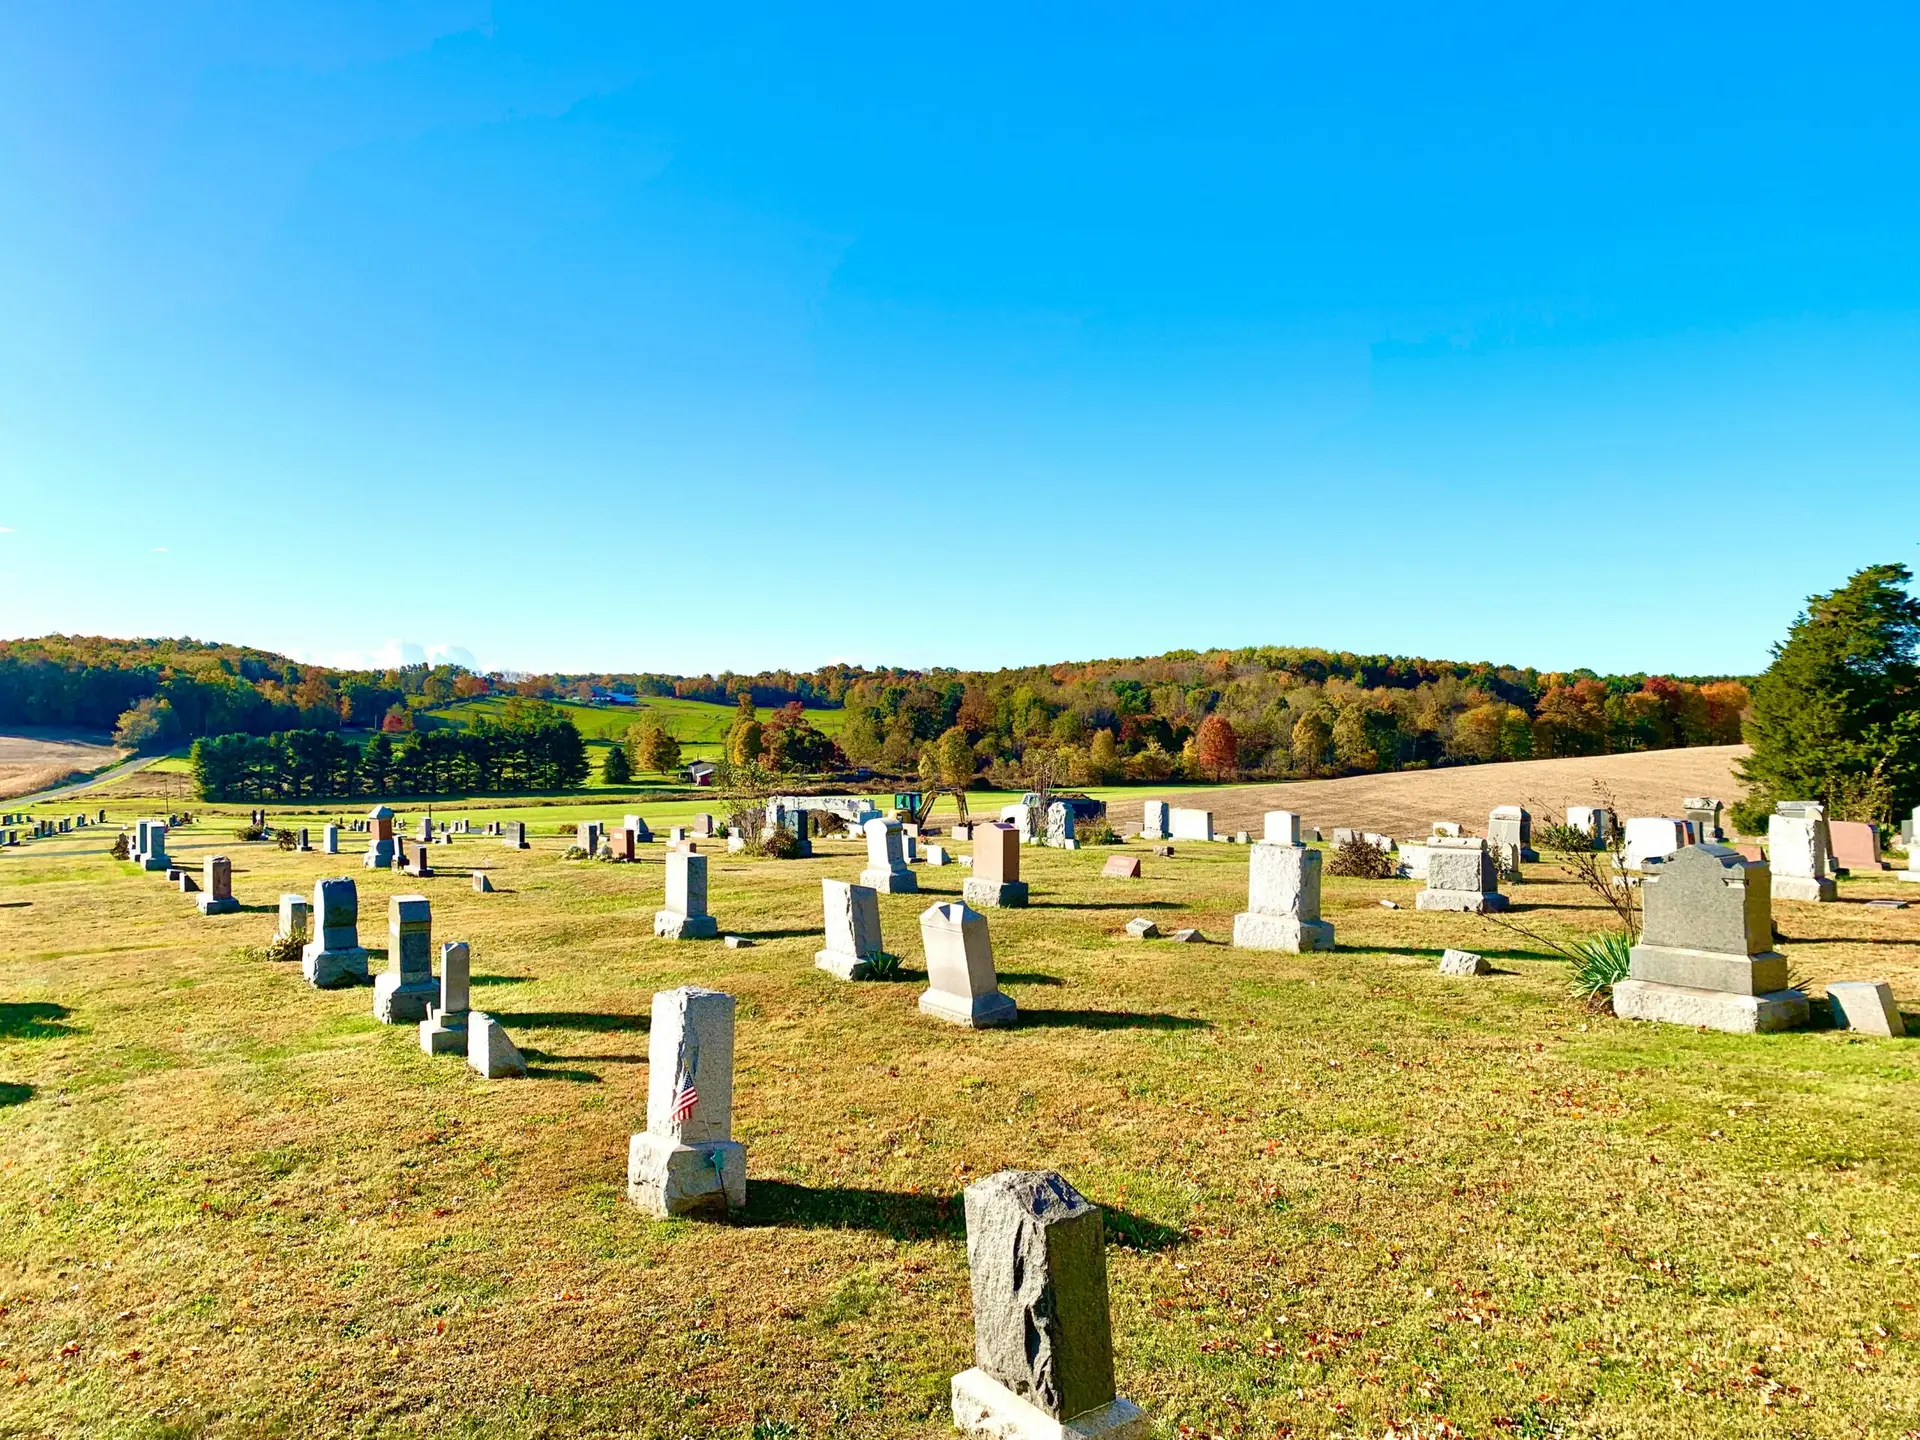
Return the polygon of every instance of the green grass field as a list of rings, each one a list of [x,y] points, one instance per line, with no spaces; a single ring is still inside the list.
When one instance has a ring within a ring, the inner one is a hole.
[[[593,706],[569,702],[559,705],[589,742],[612,742],[623,737],[626,730],[648,716],[659,719],[670,734],[682,743],[685,758],[711,758],[718,753],[736,713],[734,707],[692,700],[650,697],[633,706]],[[454,704],[422,712],[435,718],[459,724],[468,723],[470,717],[487,716],[498,719],[504,714],[505,700],[488,698]],[[806,710],[807,720],[828,736],[838,735],[846,714],[840,709]],[[762,721],[774,712],[764,707],[757,712]]]
[[[958,1031],[919,1016],[919,909],[957,894],[964,870],[920,868],[923,895],[881,897],[886,937],[913,973],[906,983],[846,985],[815,970],[822,877],[852,878],[861,850],[837,840],[803,863],[711,856],[711,909],[751,950],[652,939],[663,879],[658,846],[632,867],[565,861],[546,821],[620,807],[545,813],[525,854],[475,836],[433,852],[441,872],[423,881],[231,839],[229,812],[173,836],[175,856],[231,855],[242,913],[207,919],[159,879],[111,861],[99,829],[0,856],[0,1435],[938,1436],[950,1433],[944,1386],[972,1355],[959,1188],[1004,1166],[1057,1167],[1107,1210],[1119,1382],[1155,1418],[1157,1436],[1910,1436],[1920,1424],[1920,1195],[1910,1118],[1920,1113],[1920,1042],[1869,1042],[1830,1032],[1743,1039],[1591,1016],[1565,994],[1565,967],[1475,918],[1413,912],[1414,882],[1326,881],[1338,952],[1301,958],[1124,938],[1134,914],[1224,937],[1245,895],[1245,851],[1185,844],[1134,883],[1099,878],[1106,851],[1025,853],[1034,907],[991,916],[997,962],[1024,1023],[997,1034]],[[384,947],[387,896],[421,890],[434,900],[436,938],[472,942],[476,1005],[498,1015],[531,1059],[531,1079],[490,1084],[370,1017],[370,991],[313,992],[292,966],[249,956],[273,929],[275,896],[338,872],[359,881],[363,944]],[[739,997],[736,1135],[749,1146],[749,1207],[733,1223],[653,1222],[623,1199],[626,1139],[644,1124],[650,994],[695,981]],[[1920,912],[1780,904],[1787,953],[1804,979],[1888,974],[1910,1013],[1920,992]],[[1536,867],[1515,896],[1526,923],[1567,934],[1598,923],[1587,897]],[[1489,953],[1501,974],[1447,982],[1433,968],[1449,943]],[[1843,886],[1848,900],[1900,890],[1885,880]]]

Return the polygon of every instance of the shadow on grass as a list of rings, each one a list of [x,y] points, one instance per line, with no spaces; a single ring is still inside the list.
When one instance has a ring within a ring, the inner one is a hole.
[[[996,974],[999,982],[1040,986],[1063,987],[1068,982],[1056,977],[1035,972],[1020,972],[1000,970]]]
[[[1342,944],[1340,949],[1354,953],[1372,953],[1429,959],[1437,965],[1446,947],[1422,947],[1355,944]],[[1569,963],[1566,958],[1547,951],[1536,951],[1507,948],[1485,948],[1477,947],[1451,947],[1467,949],[1488,959],[1546,961],[1564,964]]]
[[[0,1082],[0,1109],[24,1103],[31,1098],[35,1092],[31,1085],[12,1082]]]
[[[767,941],[814,936],[818,936],[823,932],[819,929],[807,928],[756,930],[736,930],[729,932],[754,941]]]
[[[747,1210],[732,1222],[745,1227],[864,1230],[902,1240],[944,1238],[963,1242],[966,1233],[963,1203],[958,1195],[916,1194],[847,1187],[817,1187],[783,1181],[755,1179],[749,1186]],[[1103,1220],[1109,1241],[1140,1251],[1151,1252],[1173,1247],[1187,1239],[1183,1232],[1128,1211],[1102,1206]]]
[[[1081,1028],[1094,1030],[1141,1029],[1175,1031],[1213,1028],[1211,1022],[1202,1018],[1151,1012],[1106,1011],[1085,1009],[1031,1009],[1023,1007],[1019,1010],[1017,1028]]]
[[[1036,909],[1091,910],[1095,911],[1112,910],[1177,910],[1185,908],[1180,902],[1164,901],[1133,900],[1105,902],[1067,902],[1059,901],[1043,902],[1033,901],[1025,908]]]
[[[650,1016],[645,1015],[593,1012],[508,1012],[490,1011],[496,1021],[510,1028],[545,1029],[563,1029],[602,1033],[630,1031],[643,1034],[650,1029]]]
[[[33,902],[24,900],[9,902],[0,902],[0,908],[29,908]]]
[[[1818,937],[1798,938],[1775,932],[1775,942],[1798,946],[1882,946],[1902,948],[1912,948],[1914,941],[1905,939],[1883,938],[1870,938]]]
[[[71,1014],[67,1007],[53,1002],[0,1002],[0,1038],[15,1039],[36,1039],[66,1036],[75,1033],[71,1027],[61,1023]]]
[[[521,1054],[527,1062],[527,1077],[533,1079],[553,1079],[582,1084],[603,1084],[601,1077],[592,1071],[550,1064],[546,1065],[533,1063],[537,1061],[564,1062],[575,1057],[556,1056],[532,1047],[521,1047]]]
[[[515,985],[528,983],[529,977],[484,975],[470,977],[469,987],[498,986]]]

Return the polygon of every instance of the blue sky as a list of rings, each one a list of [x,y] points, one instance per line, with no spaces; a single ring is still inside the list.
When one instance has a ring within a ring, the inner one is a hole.
[[[0,633],[199,634],[336,660],[454,649],[488,667],[696,671],[845,661],[986,666],[1259,642],[1675,674],[1757,669],[1806,596],[1870,562],[1916,558],[1920,451],[1920,20],[1901,8],[1444,7],[663,7],[463,4],[0,4]]]

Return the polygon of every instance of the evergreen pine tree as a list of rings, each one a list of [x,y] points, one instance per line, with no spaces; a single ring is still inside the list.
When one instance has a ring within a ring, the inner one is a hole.
[[[608,749],[602,767],[602,778],[608,785],[626,785],[632,781],[632,770],[625,748],[618,743]]]

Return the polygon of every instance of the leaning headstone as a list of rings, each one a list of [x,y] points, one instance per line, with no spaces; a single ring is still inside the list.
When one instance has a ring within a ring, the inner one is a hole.
[[[680,940],[711,939],[718,935],[717,921],[707,913],[707,857],[671,849],[666,856],[666,906],[655,914],[655,937]]]
[[[1875,1037],[1898,1038],[1906,1034],[1904,1019],[1896,1005],[1887,981],[1873,982],[1828,982],[1827,993],[1833,1025]]]
[[[864,830],[867,846],[867,868],[860,874],[860,883],[883,893],[916,893],[918,888],[917,877],[904,860],[900,822],[876,817],[866,823]]]
[[[815,966],[848,981],[869,978],[872,960],[883,951],[880,914],[875,888],[829,879],[822,880],[825,947],[815,955]]]
[[[203,858],[202,892],[195,902],[202,916],[234,912],[240,907],[231,892],[231,866],[229,858],[223,855],[213,855]]]
[[[1265,812],[1263,823],[1263,838],[1266,842],[1287,845],[1298,845],[1302,843],[1301,817],[1296,813],[1282,810]]]
[[[487,1079],[524,1077],[527,1072],[525,1059],[497,1020],[484,1012],[469,1011],[466,1037],[466,1054],[469,1067]]]
[[[493,893],[494,888],[487,872],[475,870],[472,875],[472,885],[475,893]]]
[[[1152,853],[1158,858],[1173,858],[1176,852],[1174,847],[1169,845],[1154,846]]]
[[[363,982],[368,978],[367,953],[360,945],[357,930],[357,890],[350,876],[316,880],[311,913],[312,937],[302,951],[302,968],[306,981],[318,988],[333,988]]]
[[[1833,850],[1833,861],[1838,868],[1855,875],[1885,871],[1887,867],[1881,856],[1877,827],[1865,822],[1829,821],[1828,828]]]
[[[1149,1424],[1143,1412],[1116,1394],[1102,1213],[1056,1172],[1005,1170],[966,1187],[964,1201],[975,1342],[975,1367],[952,1378],[951,1405],[955,1426],[961,1433],[1010,1440],[1044,1436],[1070,1440],[1145,1440]]]
[[[437,992],[431,969],[431,906],[427,897],[420,895],[394,895],[389,901],[389,969],[376,977],[372,1009],[375,1018],[384,1024],[416,1023],[425,1019]]]
[[[1169,838],[1211,842],[1214,837],[1213,812],[1204,810],[1173,808],[1169,811]]]
[[[1169,815],[1170,807],[1166,801],[1149,800],[1145,802],[1143,827],[1139,838],[1150,840],[1162,840],[1168,838],[1170,819]]]
[[[1507,909],[1508,899],[1498,891],[1496,863],[1484,839],[1477,837],[1434,837],[1427,845],[1427,884],[1415,899],[1417,910],[1483,913]]]
[[[1787,961],[1773,949],[1769,866],[1752,862],[1721,846],[1695,844],[1648,871],[1644,880],[1643,929],[1631,952],[1629,978],[1613,985],[1613,1009],[1622,1018],[1649,1019],[1738,1033],[1778,1031],[1806,1023],[1809,1003],[1802,992],[1788,988]]]
[[[1234,916],[1232,945],[1243,948],[1299,953],[1334,948],[1333,925],[1320,919],[1322,853],[1305,847],[1263,841],[1249,848],[1249,911]]]
[[[1482,956],[1476,953],[1449,948],[1444,951],[1438,969],[1442,975],[1461,977],[1476,977],[1492,974],[1492,967]]]
[[[1125,933],[1135,939],[1159,938],[1161,933],[1155,921],[1142,917],[1136,917],[1125,925]]]
[[[746,1201],[746,1148],[731,1137],[735,1003],[731,995],[696,987],[685,987],[653,996],[650,1031],[647,1129],[631,1137],[626,1188],[630,1201],[659,1218],[744,1209]]]
[[[526,835],[526,827],[525,822],[505,822],[503,826],[503,844],[505,848],[524,850],[530,848]]]
[[[1073,807],[1064,802],[1055,800],[1046,809],[1046,843],[1050,848],[1077,849],[1078,845]]]
[[[1521,863],[1538,863],[1539,856],[1531,842],[1531,817],[1528,811],[1517,805],[1498,806],[1490,812],[1487,833],[1488,847],[1503,860],[1503,868],[1514,869]]]
[[[308,937],[309,923],[309,905],[306,897],[298,893],[282,893],[279,898],[278,915],[278,926],[274,938],[281,942],[300,941],[303,945]]]
[[[1013,827],[992,823],[976,825],[974,832],[971,874],[963,881],[963,899],[966,904],[975,908],[1018,907],[1028,904],[1029,888],[1020,878],[1020,853],[1018,832]]]
[[[322,852],[326,854],[334,855],[339,853],[339,842],[340,830],[338,824],[328,824],[323,827]]]
[[[421,1049],[427,1054],[463,1053],[467,1050],[470,1000],[470,949],[465,941],[450,941],[440,947],[441,965],[437,991],[418,1029]]]
[[[1837,885],[1829,872],[1828,821],[1814,816],[1783,814],[1777,811],[1769,817],[1768,852],[1774,898],[1818,902],[1833,902],[1837,897]]]
[[[1103,878],[1116,878],[1139,879],[1142,873],[1140,857],[1131,855],[1114,855],[1107,860],[1102,869],[1101,874]]]
[[[980,1028],[1008,1026],[1017,1022],[1016,1002],[999,991],[986,919],[962,902],[931,905],[919,918],[928,974],[928,989],[919,996],[918,1007],[922,1013],[959,1025]],[[1007,831],[1017,843],[1017,831]]]
[[[1695,826],[1695,834],[1702,841],[1718,844],[1725,838],[1721,826],[1722,802],[1712,797],[1688,797],[1683,800],[1683,817]]]
[[[372,808],[366,817],[372,827],[372,838],[363,861],[364,868],[376,869],[391,867],[395,856],[395,843],[393,831],[394,812],[383,803]]]

